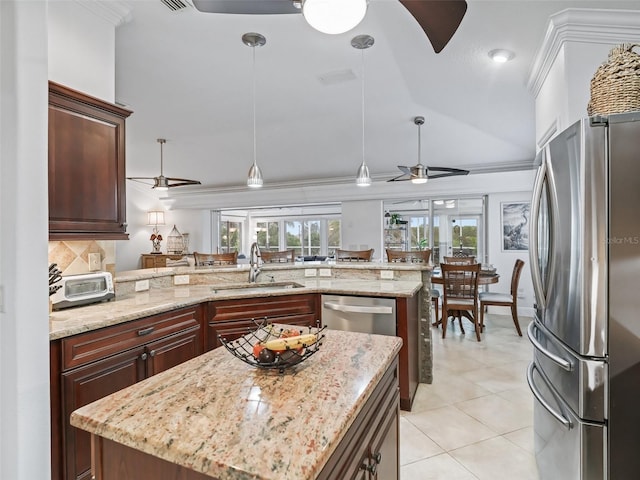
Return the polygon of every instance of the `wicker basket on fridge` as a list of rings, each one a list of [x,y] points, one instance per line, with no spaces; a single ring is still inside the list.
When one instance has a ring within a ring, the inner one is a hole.
[[[640,54],[633,52],[633,47],[640,47],[638,44],[622,44],[615,47],[610,51],[608,60],[599,67],[591,81],[591,95],[587,109],[588,115],[606,115],[616,113],[621,113],[640,110]]]

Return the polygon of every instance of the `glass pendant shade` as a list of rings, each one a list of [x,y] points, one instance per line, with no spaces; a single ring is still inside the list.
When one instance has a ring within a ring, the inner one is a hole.
[[[304,0],[302,6],[302,12],[309,25],[320,32],[328,34],[339,34],[344,33],[354,28],[361,22],[365,15],[367,10],[367,0]]]
[[[371,185],[372,180],[371,180],[368,167],[364,162],[359,166],[356,177],[356,186],[367,186]]]
[[[262,173],[258,165],[255,163],[250,167],[247,179],[247,186],[253,188],[260,188],[263,184],[263,178]]]

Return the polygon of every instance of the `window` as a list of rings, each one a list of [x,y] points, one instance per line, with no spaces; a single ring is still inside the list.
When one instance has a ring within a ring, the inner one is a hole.
[[[241,251],[242,223],[228,220],[222,220],[220,223],[220,228],[219,249],[220,253],[228,253],[236,251]]]
[[[261,250],[272,251],[280,251],[280,238],[279,231],[280,233],[279,223],[274,221],[256,222],[256,230],[257,242]]]
[[[286,248],[295,250],[296,255],[312,256],[317,255],[321,255],[321,229],[320,220],[306,220],[302,221],[285,221],[287,235],[286,236]]]

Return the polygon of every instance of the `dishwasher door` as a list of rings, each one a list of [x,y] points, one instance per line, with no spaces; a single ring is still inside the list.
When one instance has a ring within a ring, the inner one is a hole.
[[[322,324],[330,329],[366,333],[396,336],[396,302],[394,298],[364,297],[337,295],[322,295]]]

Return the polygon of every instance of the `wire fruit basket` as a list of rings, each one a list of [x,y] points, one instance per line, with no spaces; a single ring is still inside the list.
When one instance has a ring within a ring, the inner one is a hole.
[[[223,346],[236,357],[248,364],[261,369],[276,370],[282,373],[288,368],[301,363],[310,357],[318,351],[325,337],[324,333],[325,327],[320,328],[314,327],[289,327],[271,324],[266,319],[261,322],[253,321],[256,326],[255,329],[247,328],[247,333],[238,339],[228,340],[219,334],[218,337]]]

